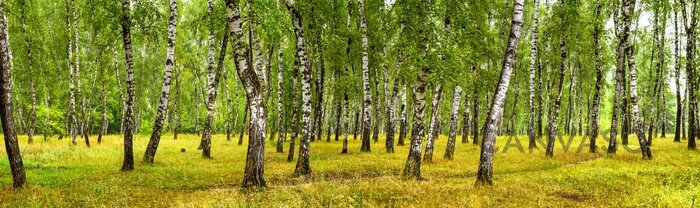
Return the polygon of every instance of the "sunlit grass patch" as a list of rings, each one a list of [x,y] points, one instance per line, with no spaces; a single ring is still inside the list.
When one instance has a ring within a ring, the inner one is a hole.
[[[237,145],[237,137],[227,142],[224,135],[213,136],[212,159],[203,158],[197,147],[201,138],[195,135],[181,135],[177,141],[169,135],[164,135],[153,166],[137,162],[135,171],[121,173],[122,149],[122,136],[106,136],[103,143],[88,148],[82,143],[72,147],[66,139],[59,141],[52,137],[48,142],[38,140],[32,145],[26,144],[26,137],[20,135],[20,143],[28,179],[28,187],[20,190],[12,190],[8,162],[3,150],[0,160],[0,206],[34,207],[57,206],[141,206],[214,207],[226,206],[279,207],[351,207],[404,207],[409,206],[434,207],[448,206],[461,207],[488,206],[524,207],[543,206],[625,207],[634,206],[687,207],[700,205],[700,156],[697,151],[686,150],[685,143],[673,143],[671,137],[653,140],[654,159],[650,161],[641,160],[641,154],[619,149],[615,155],[589,153],[587,141],[578,152],[582,137],[574,137],[568,149],[557,140],[554,158],[545,157],[543,145],[529,154],[526,135],[517,137],[524,151],[513,145],[505,151],[509,137],[498,137],[494,168],[495,185],[491,187],[474,187],[480,149],[478,145],[457,143],[454,160],[443,159],[447,138],[442,136],[436,141],[432,164],[422,164],[423,181],[402,179],[401,175],[408,153],[408,146],[396,146],[396,154],[385,153],[383,136],[378,143],[372,143],[372,153],[360,153],[360,140],[349,140],[349,154],[340,154],[343,141],[314,141],[311,146],[312,176],[299,178],[292,175],[296,162],[286,162],[288,143],[285,143],[285,153],[276,153],[274,141],[267,142],[265,156],[265,177],[269,187],[263,191],[249,191],[240,188],[244,167],[247,143]],[[141,161],[149,135],[139,135],[135,141],[135,160]],[[636,137],[630,137],[630,148],[635,149]],[[608,145],[599,139],[599,146]]]

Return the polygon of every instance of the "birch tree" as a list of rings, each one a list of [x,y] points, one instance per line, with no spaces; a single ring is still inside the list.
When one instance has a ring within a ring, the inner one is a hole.
[[[30,123],[27,130],[28,143],[33,143],[33,139],[36,126],[36,117],[37,111],[36,107],[37,103],[35,86],[35,75],[33,67],[33,62],[32,49],[33,45],[27,27],[26,19],[27,14],[26,1],[24,0],[19,0],[20,8],[20,19],[22,31],[26,49],[26,60],[29,76],[31,106],[30,115]]]
[[[302,135],[300,143],[299,154],[294,174],[298,176],[311,174],[311,169],[309,164],[310,148],[310,141],[313,136],[313,133],[311,127],[311,82],[311,73],[308,67],[304,31],[302,19],[301,15],[295,7],[295,3],[294,0],[286,0],[288,10],[291,14],[296,38],[296,56],[299,61],[299,70],[302,76]]]
[[[121,22],[126,64],[126,76],[125,81],[127,90],[124,125],[124,155],[123,164],[121,170],[124,171],[129,171],[134,169],[133,146],[133,133],[134,113],[134,107],[135,93],[133,57],[131,38],[131,23],[130,4],[129,0],[122,0],[122,20]]]
[[[697,36],[695,35],[697,23],[697,1],[693,1],[688,5],[685,0],[680,0],[681,11],[683,19],[687,39],[686,48],[686,86],[688,93],[687,97],[688,101],[688,115],[687,119],[688,123],[688,149],[697,149],[696,140],[700,133],[698,122],[698,118],[697,89],[695,73],[695,64],[693,60],[696,53],[695,44]],[[691,7],[689,12],[687,7]]]
[[[70,124],[69,133],[71,136],[71,143],[76,146],[77,142],[78,124],[76,113],[76,106],[75,83],[75,69],[73,59],[74,59],[73,52],[73,45],[71,35],[71,27],[70,14],[71,10],[68,9],[68,6],[66,6],[66,18],[68,38],[68,50],[69,84],[69,106],[68,113],[70,120]]]
[[[372,116],[372,100],[370,86],[369,52],[367,51],[369,50],[367,34],[367,23],[365,15],[364,0],[358,0],[358,4],[360,16],[360,28],[362,36],[361,38],[362,46],[362,71],[363,101],[363,105],[362,116],[363,120],[362,129],[362,139],[361,152],[371,152],[370,143],[370,136]]]
[[[557,95],[553,104],[551,107],[550,114],[547,120],[547,139],[546,156],[553,157],[554,151],[554,143],[558,132],[557,121],[560,112],[561,102],[563,91],[564,76],[565,72],[567,59],[568,55],[566,45],[565,33],[560,34],[559,44],[560,56],[561,56],[560,65],[559,76],[557,84]],[[563,29],[565,27],[566,17],[562,16],[560,25]],[[563,9],[566,7],[566,2],[562,0],[560,3]]]
[[[462,90],[461,86],[456,86],[454,94],[453,99],[450,116],[450,127],[449,125],[450,130],[449,137],[447,143],[446,151],[444,157],[446,159],[452,159],[454,154],[455,145],[457,132],[457,125],[459,108]]]
[[[634,56],[634,46],[630,44],[629,37],[631,17],[633,15],[635,8],[635,0],[622,0],[622,12],[623,24],[619,42],[625,43],[624,47],[629,67],[630,87],[630,100],[632,109],[632,118],[635,123],[635,130],[638,138],[643,158],[648,160],[652,159],[652,154],[644,133],[644,125],[640,118],[639,113],[637,89],[637,80]]]
[[[226,51],[226,46],[228,42],[229,35],[232,29],[228,23],[226,32],[224,35],[217,68],[214,68],[215,44],[213,24],[210,24],[208,39],[209,46],[207,64],[208,71],[207,75],[208,85],[208,95],[206,116],[200,145],[203,150],[203,156],[209,158],[212,156],[210,155],[211,147],[212,128],[215,100],[216,102],[218,84],[221,76],[221,71],[223,68]],[[213,12],[213,5],[212,0],[209,0],[207,12],[210,17]]]
[[[593,97],[594,102],[591,111],[591,123],[589,128],[590,140],[590,146],[589,150],[592,154],[597,152],[597,147],[596,140],[598,136],[599,130],[599,114],[601,98],[601,91],[603,79],[601,53],[601,45],[600,41],[601,25],[601,11],[602,9],[601,0],[597,0],[596,3],[595,13],[596,17],[594,25],[594,31],[593,35],[594,41],[594,51],[596,63],[595,62],[596,74],[596,80],[595,89]]]
[[[484,138],[481,147],[481,152],[476,184],[479,185],[491,185],[493,182],[493,157],[495,149],[495,141],[497,133],[497,120],[503,112],[503,107],[510,80],[511,74],[515,65],[517,47],[523,23],[523,18],[524,0],[514,0],[513,12],[511,26],[511,31],[509,37],[500,78],[496,89],[491,107],[486,120],[485,127]]]
[[[531,50],[530,57],[529,84],[529,90],[530,94],[529,99],[529,115],[528,128],[527,132],[529,140],[529,144],[528,148],[531,150],[536,148],[535,133],[535,90],[536,88],[535,83],[536,71],[536,67],[538,40],[539,12],[539,4],[538,0],[534,0],[534,14],[532,30]]]
[[[12,112],[12,80],[11,76],[12,70],[12,58],[10,46],[8,27],[8,22],[5,16],[4,9],[5,2],[0,0],[0,67],[2,67],[2,71],[0,73],[0,119],[2,122],[2,127],[4,136],[6,152],[13,179],[13,188],[23,188],[26,184],[26,177],[18,141],[15,133],[15,129]]]
[[[284,138],[281,135],[284,130],[284,126],[285,124],[284,120],[283,101],[283,82],[284,78],[283,73],[284,75],[283,56],[283,47],[284,45],[282,41],[280,41],[280,46],[277,58],[278,70],[278,79],[277,85],[278,93],[277,116],[277,126],[278,130],[277,137],[277,142],[276,151],[282,154],[283,150],[283,142]],[[276,135],[272,135],[273,137]]]
[[[152,133],[145,153],[144,154],[144,163],[154,163],[155,156],[160,140],[164,117],[167,111],[168,103],[170,99],[170,88],[172,73],[175,61],[175,49],[177,18],[177,0],[170,0],[170,16],[168,24],[168,29],[167,48],[165,62],[165,66],[162,87],[160,100]]]
[[[674,19],[674,47],[675,51],[674,64],[675,73],[674,74],[676,90],[676,121],[674,137],[674,142],[681,142],[681,138],[682,132],[683,122],[682,118],[684,114],[683,112],[684,108],[683,107],[681,87],[681,76],[680,53],[680,41],[679,24],[678,12],[674,11],[673,13]]]

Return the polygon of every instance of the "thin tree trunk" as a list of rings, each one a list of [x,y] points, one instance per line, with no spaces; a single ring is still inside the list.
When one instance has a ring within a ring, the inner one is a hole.
[[[465,104],[463,114],[462,135],[462,143],[468,143],[470,128],[470,122],[469,124],[470,118],[470,106],[471,98],[469,92],[465,88],[464,93],[465,100],[464,102]]]
[[[538,0],[534,0],[534,14],[531,45],[531,52],[530,54],[531,58],[530,62],[529,81],[529,89],[530,93],[529,100],[529,113],[528,132],[529,144],[528,148],[531,150],[536,148],[535,131],[535,91],[536,87],[535,85],[536,67],[538,40],[538,35],[539,17],[538,13],[539,8],[539,4]]]
[[[170,16],[168,26],[168,33],[167,48],[163,81],[161,95],[156,117],[151,136],[146,150],[144,154],[144,162],[152,164],[154,161],[155,156],[160,140],[164,117],[167,111],[168,103],[170,99],[170,90],[171,78],[175,60],[175,49],[177,18],[177,0],[170,0]]]
[[[130,4],[129,0],[122,0],[122,33],[124,46],[126,65],[126,77],[125,79],[127,91],[124,131],[124,158],[122,167],[122,171],[129,171],[134,169],[133,148],[133,143],[132,145],[133,137],[134,105],[135,96],[133,58],[131,40],[131,23]]]
[[[214,35],[213,33],[214,29],[211,25],[209,29],[208,40],[209,46],[207,63],[208,67],[207,79],[209,84],[208,89],[207,111],[201,141],[201,146],[203,150],[203,156],[207,158],[211,158],[210,152],[211,150],[211,139],[213,132],[212,128],[215,100],[216,102],[218,84],[220,79],[221,71],[223,67],[229,35],[232,31],[231,20],[228,20],[227,25],[226,32],[223,37],[222,46],[220,51],[220,55],[217,68],[214,68],[215,44]],[[213,4],[212,0],[209,0],[207,13],[210,17],[213,12]]]
[[[589,150],[592,154],[597,152],[597,147],[596,140],[598,136],[599,132],[599,116],[601,97],[600,93],[602,86],[603,79],[601,53],[601,45],[600,40],[601,26],[602,22],[600,17],[602,8],[601,0],[596,0],[596,20],[594,28],[594,51],[596,62],[596,82],[594,94],[594,101],[593,106],[591,110],[591,126],[589,127],[590,141],[590,145]]]
[[[280,41],[280,46],[277,59],[278,69],[278,78],[277,82],[278,92],[277,90],[278,95],[277,116],[277,126],[278,130],[277,137],[277,142],[276,151],[282,154],[283,150],[283,138],[281,135],[284,130],[284,124],[285,126],[284,117],[284,111],[283,92],[284,94],[283,87],[284,74],[283,57],[283,43],[284,42]],[[274,137],[276,134],[271,135]]]
[[[556,135],[558,131],[557,125],[557,121],[559,114],[562,95],[563,89],[564,77],[566,65],[567,57],[567,52],[565,38],[563,34],[560,34],[560,54],[561,52],[560,68],[558,84],[557,88],[558,92],[554,105],[550,111],[551,113],[548,119],[547,132],[548,130],[547,139],[547,143],[546,156],[553,157],[554,151],[554,143]],[[563,27],[565,23],[564,17],[562,17],[561,22],[561,26]],[[561,6],[566,6],[565,2],[563,0],[560,2]]]
[[[316,137],[321,142],[322,138],[323,123],[325,115],[325,108],[323,104],[325,77],[325,61],[323,55],[323,43],[321,37],[322,31],[319,32],[317,32],[317,38],[318,50],[320,66],[318,71],[320,71],[317,80],[316,84],[317,96],[316,113],[314,121],[316,122],[315,128],[316,132]],[[311,139],[313,140],[314,135]]]
[[[347,149],[348,141],[348,134],[350,130],[349,127],[350,113],[349,99],[347,93],[347,88],[344,94],[344,102],[343,106],[347,109],[345,115],[343,119],[342,130],[343,128],[343,146],[341,152],[341,154],[347,154],[348,152],[348,147]],[[347,75],[347,69],[346,71],[346,77]]]
[[[225,105],[226,111],[226,119],[225,128],[226,140],[230,142],[231,141],[232,121],[232,100],[230,94],[229,82],[228,75],[224,75],[224,81],[225,85],[223,90],[226,96],[226,107]]]
[[[394,144],[395,122],[395,111],[398,100],[399,87],[400,87],[398,80],[395,80],[394,83],[392,95],[390,101],[387,105],[388,108],[386,114],[387,118],[386,129],[386,142],[385,144],[387,153],[394,153]]]
[[[105,82],[101,82],[102,88],[101,92],[102,104],[102,118],[100,130],[98,136],[98,143],[99,145],[102,141],[102,136],[107,134],[108,132],[108,123],[107,110],[108,112],[107,104],[107,100]]]
[[[473,109],[474,111],[472,121],[472,136],[473,144],[476,145],[478,144],[479,138],[478,140],[479,134],[479,129],[478,125],[479,119],[479,109],[480,111],[479,102],[479,94],[478,87],[475,83],[474,88],[474,93],[473,102],[474,104]]]
[[[77,83],[76,87],[77,91],[76,97],[81,106],[80,109],[82,115],[82,119],[76,123],[79,128],[77,133],[81,135],[85,138],[86,144],[89,148],[89,139],[85,135],[83,125],[86,121],[85,112],[85,104],[84,97],[81,92],[80,64],[80,45],[78,25],[78,13],[75,6],[75,0],[71,0],[71,9],[73,16],[73,25],[72,23],[73,28],[75,41],[74,55],[75,65],[74,64],[75,70],[75,79]]]
[[[70,124],[69,133],[71,136],[71,143],[76,146],[77,142],[77,138],[76,136],[78,129],[77,131],[77,126],[78,126],[75,107],[76,103],[75,86],[75,69],[73,59],[73,46],[71,34],[70,30],[72,29],[70,18],[72,10],[69,10],[68,6],[66,6],[66,10],[67,14],[66,18],[68,39],[68,54],[69,76],[69,109],[68,116],[69,114]]]
[[[685,0],[681,0],[680,3],[682,11],[687,38],[686,53],[686,77],[688,96],[687,94],[688,102],[688,115],[687,119],[688,123],[688,149],[692,150],[697,149],[696,138],[700,132],[696,116],[697,118],[698,108],[696,94],[698,89],[697,89],[695,77],[695,64],[692,60],[695,55],[695,45],[696,37],[695,33],[697,22],[697,1],[692,1],[690,13],[688,13],[686,7],[688,7]],[[688,15],[692,15],[689,18]]]
[[[481,146],[481,152],[476,184],[481,185],[491,185],[493,182],[493,157],[495,149],[495,142],[497,131],[497,119],[502,115],[503,107],[510,80],[511,74],[515,65],[515,60],[518,44],[523,23],[523,10],[524,0],[514,0],[513,15],[510,35],[508,39],[508,43],[503,63],[500,79],[495,91],[493,101],[485,123],[484,139]]]
[[[674,65],[675,73],[676,99],[676,120],[674,138],[674,142],[681,142],[681,138],[683,125],[683,119],[682,121],[683,113],[683,106],[681,90],[681,84],[680,79],[681,75],[680,56],[680,39],[679,26],[678,28],[679,22],[678,13],[674,11],[674,27],[675,31],[674,35],[675,35],[674,41],[675,51],[675,61]]]
[[[457,132],[457,127],[459,107],[461,96],[462,91],[462,87],[456,86],[454,94],[450,117],[450,132],[444,157],[446,159],[452,159],[454,154],[455,145]]]
[[[27,50],[26,55],[27,64],[29,75],[30,89],[31,103],[32,101],[29,121],[30,119],[30,124],[27,129],[28,139],[29,144],[33,143],[33,139],[36,126],[36,96],[34,76],[35,76],[33,69],[32,44],[29,34],[27,30],[26,17],[26,4],[25,0],[19,0],[21,13],[20,19],[22,27],[22,31]]]

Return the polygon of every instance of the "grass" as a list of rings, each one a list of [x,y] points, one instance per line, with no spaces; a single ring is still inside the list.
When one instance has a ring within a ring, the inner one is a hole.
[[[588,153],[587,144],[577,153],[581,138],[574,139],[567,153],[558,141],[553,159],[545,157],[543,147],[531,153],[522,153],[513,145],[504,153],[507,137],[498,137],[499,150],[495,155],[494,173],[495,184],[491,187],[474,187],[480,149],[476,145],[460,143],[458,138],[454,161],[442,159],[447,138],[443,135],[435,143],[434,164],[423,164],[422,173],[424,180],[407,180],[400,177],[408,152],[408,146],[396,147],[396,154],[384,153],[384,138],[372,145],[372,153],[359,153],[360,140],[350,140],[348,155],[341,155],[342,141],[316,141],[311,146],[311,158],[312,176],[299,178],[292,175],[296,162],[286,162],[287,153],[276,153],[272,141],[265,148],[265,177],[269,187],[263,191],[251,191],[240,188],[244,169],[247,143],[241,146],[227,141],[223,135],[213,136],[212,159],[205,159],[197,149],[199,137],[192,135],[181,135],[179,140],[173,140],[171,135],[164,135],[154,165],[136,164],[136,171],[121,172],[122,150],[121,136],[106,136],[102,144],[96,144],[93,136],[93,147],[87,149],[83,143],[73,147],[67,139],[43,141],[41,137],[33,145],[27,145],[26,136],[20,136],[22,154],[27,171],[28,187],[20,190],[12,189],[9,167],[4,148],[0,154],[0,206],[7,207],[279,207],[533,207],[700,207],[700,153],[688,150],[685,143],[672,143],[672,135],[664,139],[655,139],[652,148],[654,159],[650,161],[641,160],[641,153],[631,153],[622,148],[614,155]],[[135,158],[140,162],[147,143],[148,135],[139,135],[135,141]],[[525,149],[528,141],[523,135],[519,140]],[[608,145],[603,140],[598,145]],[[633,136],[630,141],[637,144]],[[187,148],[182,154],[180,148]]]

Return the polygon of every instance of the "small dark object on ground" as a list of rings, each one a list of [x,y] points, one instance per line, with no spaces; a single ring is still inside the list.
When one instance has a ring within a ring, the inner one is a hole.
[[[186,149],[185,148],[181,148],[181,150],[180,151],[184,153],[185,151],[186,153]]]

